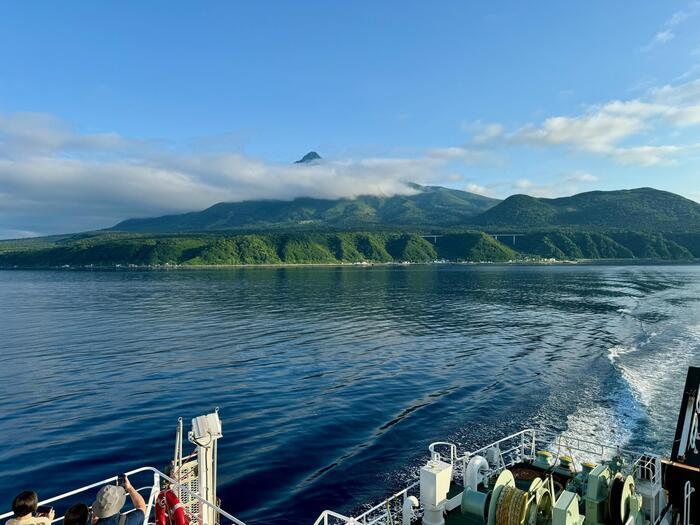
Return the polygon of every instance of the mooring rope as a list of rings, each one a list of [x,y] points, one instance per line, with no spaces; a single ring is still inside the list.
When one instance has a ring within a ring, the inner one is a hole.
[[[527,509],[528,497],[528,493],[515,487],[507,487],[502,488],[499,496],[499,500],[497,504],[495,525],[523,525],[525,518]]]

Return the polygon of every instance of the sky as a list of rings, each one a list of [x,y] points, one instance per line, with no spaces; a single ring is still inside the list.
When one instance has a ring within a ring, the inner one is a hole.
[[[652,186],[700,201],[700,1],[493,1],[489,2],[388,0],[316,1],[63,1],[10,0],[0,5],[0,239],[100,229],[128,218],[200,210],[218,202],[310,196],[329,198],[408,193],[406,182],[441,185],[501,198],[518,193],[550,198],[586,191]],[[302,167],[292,163],[312,149],[324,160]]]

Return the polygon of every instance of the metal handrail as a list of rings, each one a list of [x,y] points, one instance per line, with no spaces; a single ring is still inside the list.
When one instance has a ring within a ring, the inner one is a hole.
[[[525,449],[529,447],[529,456],[533,457],[538,442],[548,442],[548,446],[560,446],[570,450],[603,456],[607,451],[613,451],[618,454],[633,455],[642,455],[638,452],[562,434],[558,435],[532,429],[524,429],[476,450],[459,455],[454,444],[446,442],[436,442],[431,444],[431,453],[436,446],[449,446],[451,464],[456,465],[460,461],[464,463],[474,456],[494,447],[498,450],[501,465],[497,469],[513,464],[513,457],[517,461],[518,455],[513,453],[520,452],[520,457],[527,456]],[[145,472],[152,472],[154,477],[153,485],[147,502],[146,519],[149,516],[160,486],[160,480],[164,479],[202,504],[228,519],[235,525],[245,525],[245,523],[205,499],[182,484],[153,467],[145,466],[126,472],[127,476]],[[340,520],[347,525],[354,524],[362,524],[371,525],[379,522],[389,511],[388,509],[378,516],[370,519],[370,516],[401,496],[407,497],[409,491],[420,485],[418,480],[356,517],[350,517],[328,510],[324,511],[313,524],[316,525],[328,525],[328,518],[334,518]],[[43,500],[38,504],[45,505],[117,481],[117,475],[104,480]],[[504,443],[513,442],[520,437],[519,444],[508,445],[504,451],[499,448]],[[8,512],[0,515],[0,521],[10,517],[14,513]],[[504,455],[508,455],[509,462],[506,466]],[[138,489],[139,492],[150,487],[146,486]],[[57,523],[63,517],[52,520]],[[651,458],[655,455],[646,454]]]
[[[345,524],[352,524],[357,523],[353,518],[340,514],[330,510],[324,510],[314,523],[313,525],[328,525],[328,517],[334,517],[338,519],[344,520]]]
[[[143,491],[148,490],[152,491],[153,487],[151,486],[145,486],[147,487],[142,487],[135,490],[139,493]],[[65,516],[61,516],[54,518],[51,522],[51,523],[55,523],[59,522],[63,520]],[[121,513],[124,514],[129,514],[133,512],[138,509],[133,508]],[[7,514],[12,514],[11,512],[5,514],[0,517],[0,519],[7,516]]]
[[[128,476],[144,472],[152,472],[154,475],[154,484],[151,488],[151,492],[147,505],[146,519],[150,515],[150,511],[156,494],[160,487],[160,478],[164,479],[179,489],[184,491],[202,504],[212,509],[227,518],[233,523],[237,525],[245,525],[245,523],[203,498],[198,494],[192,491],[174,479],[166,475],[154,467],[144,466],[124,473]],[[54,502],[117,481],[118,476],[111,477],[89,485],[46,499],[39,502],[39,506]],[[0,521],[13,516],[13,512],[10,511],[0,515]]]
[[[367,516],[385,506],[387,502],[389,502],[401,496],[407,496],[409,490],[414,488],[419,485],[419,481],[416,481],[402,490],[385,499],[385,500],[366,511],[355,518],[354,519],[358,521],[366,520]]]
[[[437,446],[449,446],[451,463],[455,465],[462,464],[463,470],[466,464],[473,456],[482,454],[489,449],[496,448],[501,460],[495,471],[511,466],[517,462],[519,457],[523,460],[526,456],[533,460],[538,446],[549,447],[553,446],[562,448],[564,453],[574,451],[585,454],[597,455],[602,458],[608,453],[617,454],[636,458],[643,456],[658,458],[656,455],[623,448],[613,445],[609,445],[566,434],[560,434],[532,428],[528,428],[502,438],[478,449],[458,454],[454,444],[447,442],[432,442],[428,448],[432,456]],[[388,503],[403,495],[405,497],[409,491],[420,484],[417,480],[407,487],[382,501],[363,513],[355,517],[350,517],[327,510],[322,513],[313,525],[329,525],[328,517],[342,520],[343,525],[373,525],[379,523],[385,517],[388,510],[376,517],[370,519],[370,515],[387,507]],[[638,461],[634,461],[630,467],[635,468]],[[507,443],[506,448],[501,450],[503,443]],[[658,516],[655,523],[659,522]],[[658,476],[654,481],[658,481]]]
[[[438,441],[439,442],[434,442],[429,445],[429,450],[432,456],[440,453],[435,451],[435,447],[442,446],[448,447],[450,455],[450,463],[453,464],[457,456],[457,452],[456,445],[452,443],[448,442]]]

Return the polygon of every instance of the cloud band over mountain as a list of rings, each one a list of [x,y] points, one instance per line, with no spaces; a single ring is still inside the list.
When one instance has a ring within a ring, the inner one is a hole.
[[[263,199],[290,199],[302,196],[325,198],[354,197],[361,194],[378,195],[410,194],[415,191],[406,185],[407,181],[428,182],[447,161],[434,157],[411,159],[373,159],[324,161],[311,164],[271,163],[237,153],[201,154],[178,151],[155,142],[129,140],[114,134],[80,134],[53,116],[34,114],[12,114],[0,118],[0,237],[24,236],[36,233],[54,233],[106,227],[125,218],[201,209],[218,202]]]
[[[237,152],[201,153],[160,141],[136,140],[113,133],[82,133],[54,116],[34,113],[0,114],[0,238],[6,238],[104,228],[130,217],[144,217],[198,210],[223,201],[232,202],[261,199],[291,199],[303,196],[331,199],[367,195],[409,194],[413,191],[406,183],[444,183],[491,196],[504,197],[513,192],[527,192],[537,196],[559,196],[581,190],[601,178],[578,165],[576,159],[601,158],[619,166],[660,167],[667,170],[683,159],[697,158],[700,153],[700,80],[649,89],[645,96],[590,105],[578,114],[548,116],[542,122],[509,127],[500,123],[466,125],[463,144],[431,147],[402,158],[337,159],[303,164],[269,162]],[[523,148],[555,150],[559,148],[574,154],[570,169],[547,181],[534,181],[517,173],[523,162],[508,165],[509,155]],[[509,173],[509,178],[494,182],[481,175],[475,178],[467,167],[479,166]],[[690,187],[680,192],[697,199],[700,187]]]

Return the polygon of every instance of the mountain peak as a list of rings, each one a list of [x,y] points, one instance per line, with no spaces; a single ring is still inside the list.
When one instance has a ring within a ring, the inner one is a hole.
[[[295,161],[295,164],[306,163],[311,163],[318,160],[321,160],[322,158],[318,153],[314,151],[311,151],[306,154],[299,160]]]

